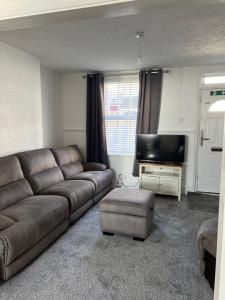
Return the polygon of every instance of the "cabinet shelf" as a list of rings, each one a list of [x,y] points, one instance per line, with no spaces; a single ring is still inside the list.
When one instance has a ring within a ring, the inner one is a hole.
[[[180,176],[179,173],[166,172],[160,171],[148,171],[150,172],[146,172],[141,175],[146,176],[159,176],[163,177],[161,176],[168,177],[178,177]]]

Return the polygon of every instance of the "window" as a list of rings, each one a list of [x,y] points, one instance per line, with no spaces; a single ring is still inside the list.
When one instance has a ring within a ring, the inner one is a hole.
[[[216,75],[212,76],[206,75],[207,76],[203,76],[203,84],[209,85],[212,84],[224,84],[225,82],[225,75]]]
[[[133,155],[135,150],[136,123],[137,115],[138,98],[139,88],[139,83],[138,76],[127,76],[123,76],[111,77],[105,78],[105,119],[106,129],[107,149],[109,155]]]

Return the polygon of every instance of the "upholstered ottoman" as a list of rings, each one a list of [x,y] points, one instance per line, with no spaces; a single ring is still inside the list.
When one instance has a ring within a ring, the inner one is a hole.
[[[134,240],[144,241],[148,235],[150,230],[154,213],[154,193],[150,191],[138,189],[126,188],[115,188],[102,199],[100,203],[100,216],[101,228],[104,234],[109,235],[113,235],[116,233],[127,235],[133,237]]]

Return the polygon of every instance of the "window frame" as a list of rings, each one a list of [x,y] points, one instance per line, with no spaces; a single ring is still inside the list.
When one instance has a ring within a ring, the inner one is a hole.
[[[202,85],[206,87],[215,86],[213,87],[224,85],[225,87],[225,73],[219,73],[215,74],[214,73],[210,74],[206,74],[202,75]],[[207,78],[208,77],[224,77],[224,82],[209,83],[205,83],[205,78]]]
[[[124,83],[128,82],[131,83],[135,83],[139,85],[139,78],[138,74],[122,74],[120,75],[106,75],[104,81],[104,85],[105,85],[108,83]],[[135,154],[135,138],[136,134],[135,132],[134,141],[134,149],[133,153],[129,152],[120,152],[116,153],[112,151],[109,151],[108,144],[107,145],[107,152],[109,156],[132,156],[132,158]],[[104,105],[104,117],[106,132],[106,143],[107,141],[107,126],[106,122],[107,120],[106,113],[105,115],[106,109]],[[140,88],[138,85],[137,102],[137,110],[138,108],[138,102],[139,88]],[[107,105],[106,101],[106,99],[104,104]],[[136,115],[136,122],[137,120],[137,113]],[[104,92],[104,97],[105,95],[105,91]],[[105,86],[104,86],[104,90],[105,90]],[[130,120],[132,119],[127,119]]]

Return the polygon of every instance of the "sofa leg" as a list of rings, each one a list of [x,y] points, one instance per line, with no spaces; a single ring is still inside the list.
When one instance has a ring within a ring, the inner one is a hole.
[[[144,242],[146,240],[143,238],[133,237],[133,240],[138,241]]]
[[[103,235],[112,236],[114,236],[114,233],[106,232],[103,231]]]

